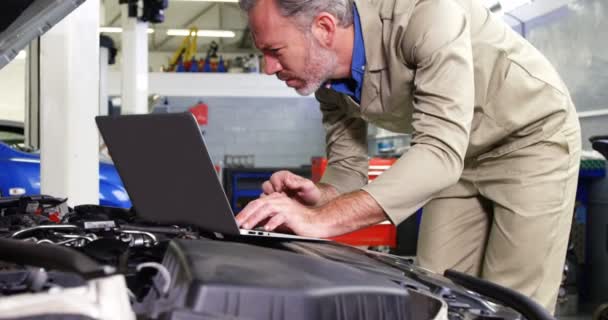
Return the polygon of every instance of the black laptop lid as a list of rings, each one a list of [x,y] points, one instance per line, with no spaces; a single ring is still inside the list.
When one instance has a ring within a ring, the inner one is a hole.
[[[240,232],[207,150],[200,130],[193,116],[189,113],[173,113],[171,114],[157,114],[110,116],[97,116],[96,121],[106,145],[138,215],[145,220],[164,223],[187,224],[197,226],[206,231],[237,235]]]

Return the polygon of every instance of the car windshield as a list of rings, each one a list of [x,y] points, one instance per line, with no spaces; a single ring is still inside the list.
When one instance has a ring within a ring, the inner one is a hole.
[[[23,144],[25,139],[23,134],[6,131],[1,130],[0,128],[0,141],[12,146]]]
[[[0,120],[0,142],[4,143],[13,148],[21,151],[30,152],[34,151],[32,148],[25,145],[25,137],[23,127],[20,123],[13,123],[9,121],[4,121]]]

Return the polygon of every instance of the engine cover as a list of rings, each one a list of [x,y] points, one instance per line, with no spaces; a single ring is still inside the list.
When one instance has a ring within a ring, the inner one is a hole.
[[[384,276],[341,263],[319,257],[259,246],[236,242],[204,240],[198,241],[172,240],[163,261],[171,276],[171,284],[168,296],[163,297],[152,291],[139,307],[158,315],[164,313],[168,319],[182,318],[165,314],[177,310],[189,310],[192,314],[217,315],[227,316],[231,318],[258,319],[433,319],[443,310],[441,301],[406,288]],[[164,281],[161,276],[156,282]],[[164,284],[158,283],[159,288]]]

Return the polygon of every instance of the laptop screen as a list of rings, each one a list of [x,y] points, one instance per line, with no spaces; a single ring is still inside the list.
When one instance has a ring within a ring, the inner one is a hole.
[[[234,235],[239,234],[239,229],[204,142],[200,129],[191,113],[174,113],[172,114],[155,114],[96,117],[96,121],[111,156],[138,215],[145,220],[156,222],[194,225],[206,231]]]

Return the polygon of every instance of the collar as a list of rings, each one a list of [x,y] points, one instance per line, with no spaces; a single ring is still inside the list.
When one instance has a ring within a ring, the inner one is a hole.
[[[392,10],[395,0],[381,0],[374,4],[368,0],[354,0],[356,7],[359,14],[362,33],[365,46],[366,65],[367,71],[376,71],[385,69],[386,64],[383,47],[383,20],[392,19]]]
[[[361,99],[361,91],[363,84],[363,80],[366,62],[366,57],[364,41],[358,12],[355,6],[353,7],[354,41],[351,62],[351,77],[347,79],[343,79],[331,80],[330,85],[331,89],[340,93],[346,94],[354,98],[359,103]]]

